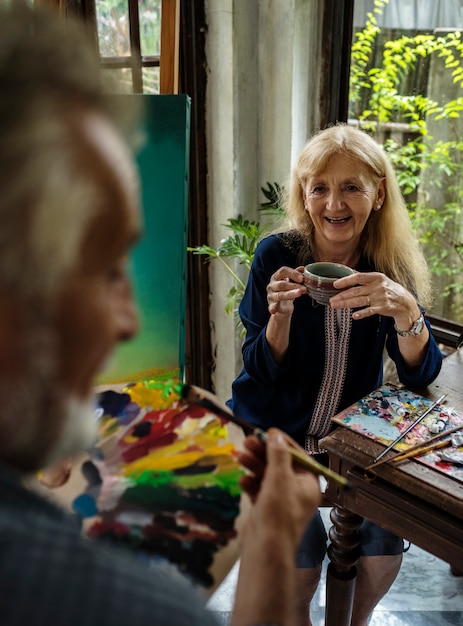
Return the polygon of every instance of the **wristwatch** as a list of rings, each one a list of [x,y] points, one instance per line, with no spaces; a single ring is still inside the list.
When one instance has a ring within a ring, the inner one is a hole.
[[[413,323],[410,329],[405,331],[401,330],[394,324],[394,327],[398,335],[402,337],[417,336],[422,332],[425,325],[424,317],[422,313],[419,318]]]

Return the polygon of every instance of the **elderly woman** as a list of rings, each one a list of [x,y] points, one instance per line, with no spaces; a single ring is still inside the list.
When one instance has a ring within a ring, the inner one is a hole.
[[[433,381],[440,371],[441,355],[424,315],[424,307],[430,303],[430,280],[426,263],[413,232],[407,210],[392,167],[383,149],[364,131],[345,125],[337,125],[319,132],[305,145],[291,176],[286,207],[287,225],[285,230],[264,239],[257,248],[245,294],[240,306],[240,315],[246,330],[243,352],[244,367],[233,384],[230,406],[238,414],[259,427],[278,426],[294,437],[311,455],[323,455],[318,442],[332,429],[331,417],[382,384],[384,347],[395,363],[400,381],[407,387],[423,388]],[[359,562],[352,626],[366,626],[369,615],[395,579],[402,559],[403,540],[365,521],[362,526],[362,555]],[[320,577],[321,566],[326,550],[326,533],[320,517],[316,517],[307,529],[297,555],[297,570],[300,592],[300,625],[310,625],[309,606]],[[356,270],[356,274],[336,280],[334,287],[344,290],[331,298],[328,306],[319,305],[309,297],[303,282],[303,266],[314,261],[342,263]]]

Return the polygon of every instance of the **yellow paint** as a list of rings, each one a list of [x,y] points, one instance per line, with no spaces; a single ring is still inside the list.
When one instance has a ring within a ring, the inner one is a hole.
[[[154,451],[143,457],[126,465],[123,469],[124,474],[128,476],[134,473],[138,473],[149,470],[153,471],[168,470],[173,470],[189,466],[200,461],[204,462],[204,457],[209,457],[209,461],[219,465],[223,461],[228,465],[227,455],[231,456],[235,449],[233,444],[219,445],[211,445],[211,442],[206,442],[207,438],[202,436],[198,437],[194,437],[192,441],[179,441],[169,446],[164,447]],[[194,443],[198,444],[199,450],[186,450],[192,447]]]

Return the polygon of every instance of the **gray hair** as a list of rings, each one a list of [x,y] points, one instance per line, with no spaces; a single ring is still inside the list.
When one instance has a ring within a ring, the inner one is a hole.
[[[123,121],[111,98],[104,96],[98,58],[94,45],[83,28],[52,13],[23,9],[0,13],[0,252],[0,289],[13,290],[23,296],[41,293],[47,297],[55,292],[77,259],[85,230],[100,201],[102,193],[80,163],[74,150],[76,121],[82,112],[94,110],[118,122]]]

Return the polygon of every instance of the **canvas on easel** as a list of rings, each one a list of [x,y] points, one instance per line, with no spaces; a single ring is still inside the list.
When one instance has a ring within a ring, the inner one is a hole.
[[[122,95],[114,97],[126,99],[128,107],[141,102],[144,118],[140,133],[144,139],[136,158],[140,175],[143,219],[143,233],[129,260],[129,269],[140,319],[140,330],[135,338],[117,347],[113,361],[98,379],[97,384],[111,384],[153,378],[183,378],[185,343],[187,254],[189,146],[190,128],[190,98],[185,95]]]

